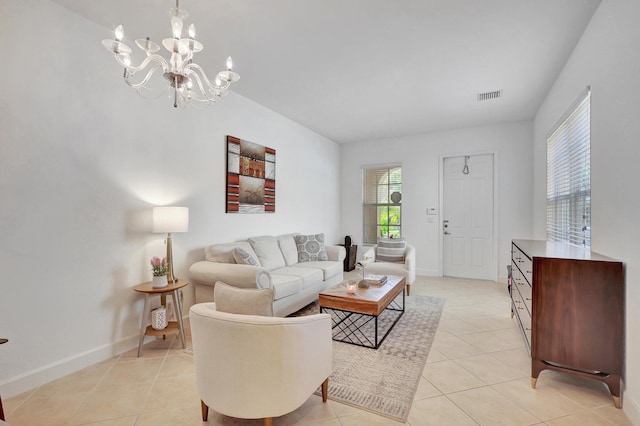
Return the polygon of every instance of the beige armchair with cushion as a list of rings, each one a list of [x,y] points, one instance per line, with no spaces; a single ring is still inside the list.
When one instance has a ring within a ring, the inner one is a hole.
[[[324,314],[286,318],[239,314],[216,311],[216,303],[201,303],[190,307],[190,319],[197,384],[201,399],[203,420],[207,421],[209,408],[228,416],[246,419],[264,418],[264,425],[271,425],[274,418],[298,409],[321,385],[323,402],[327,399],[328,378],[332,371],[331,316]]]
[[[410,286],[415,280],[415,248],[402,239],[379,239],[377,245],[370,248],[364,253],[361,263],[365,267],[365,274],[390,275],[404,276],[406,280],[407,295],[410,295]]]

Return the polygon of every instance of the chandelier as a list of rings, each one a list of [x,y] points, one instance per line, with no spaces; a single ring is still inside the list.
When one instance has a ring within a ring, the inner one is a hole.
[[[131,61],[132,49],[122,42],[124,31],[122,25],[118,25],[115,30],[115,40],[106,39],[101,42],[105,48],[113,53],[116,60],[124,69],[123,77],[125,82],[142,96],[148,98],[156,98],[168,91],[173,95],[174,108],[180,104],[184,106],[195,102],[211,105],[227,94],[227,90],[232,83],[238,81],[240,76],[232,71],[233,63],[230,56],[226,61],[226,70],[220,71],[212,83],[201,66],[193,62],[194,54],[203,50],[204,45],[195,39],[196,33],[195,27],[192,23],[188,28],[188,37],[183,38],[182,33],[184,22],[188,17],[188,13],[179,7],[179,0],[176,0],[176,7],[170,9],[172,37],[163,39],[162,44],[170,55],[169,60],[157,53],[161,48],[149,38],[135,40],[136,45],[146,54],[146,58],[138,65],[133,65]],[[149,83],[156,72],[162,72],[163,82],[158,88]]]

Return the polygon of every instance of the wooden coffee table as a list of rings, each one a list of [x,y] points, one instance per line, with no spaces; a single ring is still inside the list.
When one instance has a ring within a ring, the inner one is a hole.
[[[321,313],[327,311],[332,315],[333,340],[376,349],[380,346],[403,314],[405,309],[405,292],[406,282],[405,277],[397,276],[388,276],[387,284],[380,286],[372,285],[366,289],[357,287],[356,294],[347,294],[345,284],[340,284],[319,293],[319,304]],[[390,326],[384,330],[384,335],[379,340],[379,317],[382,313],[395,315]],[[402,293],[401,303],[395,299]]]

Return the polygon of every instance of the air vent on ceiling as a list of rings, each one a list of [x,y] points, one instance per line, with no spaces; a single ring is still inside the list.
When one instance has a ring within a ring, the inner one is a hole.
[[[501,97],[502,95],[502,90],[496,90],[498,91],[494,91],[482,93],[478,93],[477,96],[477,101],[483,101],[496,99]]]

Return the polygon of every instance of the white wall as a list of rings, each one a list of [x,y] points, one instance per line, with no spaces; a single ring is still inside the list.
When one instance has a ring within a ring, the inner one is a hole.
[[[638,173],[640,122],[639,96],[640,92],[640,27],[637,22],[640,12],[640,3],[636,0],[603,0],[569,60],[537,114],[534,124],[534,233],[537,238],[545,239],[546,153],[545,137],[555,123],[587,85],[591,85],[591,170],[592,250],[622,260],[626,266],[626,370],[624,384],[623,409],[633,424],[640,424],[640,343],[636,333],[640,328],[640,230],[638,224],[640,201],[638,194]]]
[[[362,166],[391,163],[402,163],[403,169],[403,235],[416,249],[418,275],[442,275],[442,261],[439,247],[441,238],[440,191],[440,169],[442,157],[454,155],[470,155],[482,153],[496,153],[497,210],[498,252],[496,258],[499,278],[506,281],[506,265],[510,263],[510,241],[514,238],[531,238],[532,142],[532,122],[519,122],[500,125],[463,129],[399,138],[366,142],[341,146],[342,164],[341,233],[353,236],[354,244],[362,245]],[[438,216],[426,216],[427,207],[438,207]],[[434,218],[433,224],[427,221],[430,217]],[[362,254],[361,246],[358,254]]]
[[[291,232],[326,232],[328,242],[339,242],[339,149],[338,145],[238,95],[231,94],[212,109],[173,109],[169,99],[143,100],[121,80],[121,70],[100,43],[112,33],[46,0],[5,0],[0,3],[0,50],[4,55],[0,69],[0,238],[0,336],[11,340],[0,348],[0,391],[5,398],[135,346],[143,300],[131,287],[151,279],[149,257],[164,254],[163,236],[150,233],[149,216],[152,205],[181,205],[190,207],[190,232],[174,235],[174,253],[178,277],[186,277],[189,264],[203,257],[203,246],[255,235]],[[253,215],[225,214],[225,137],[229,134],[277,149],[277,213]],[[193,289],[186,291],[187,305],[193,300]]]

